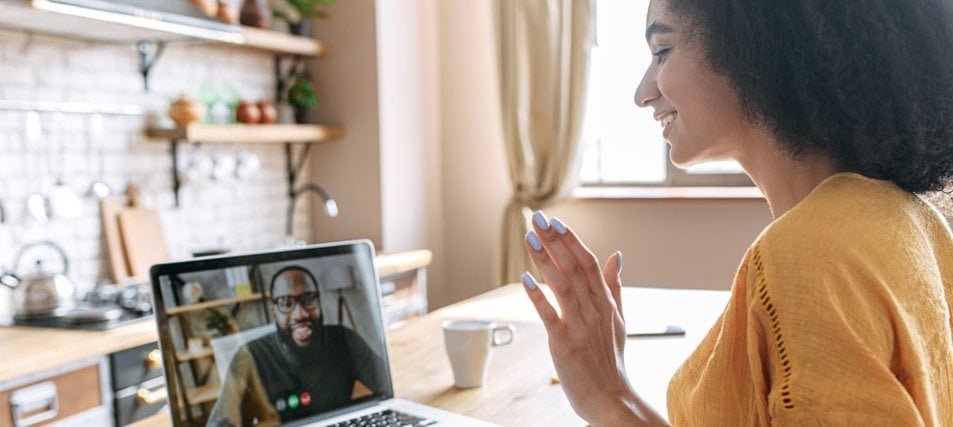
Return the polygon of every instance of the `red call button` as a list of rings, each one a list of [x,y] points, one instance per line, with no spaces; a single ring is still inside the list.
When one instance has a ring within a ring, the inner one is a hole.
[[[300,395],[300,399],[302,406],[309,406],[311,402],[311,397],[310,393],[306,392],[304,392]]]

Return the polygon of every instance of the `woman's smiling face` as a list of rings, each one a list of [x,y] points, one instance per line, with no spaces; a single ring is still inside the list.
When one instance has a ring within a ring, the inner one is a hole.
[[[745,129],[751,124],[741,112],[739,99],[726,77],[711,70],[700,41],[692,39],[688,33],[688,25],[685,20],[669,12],[666,0],[652,0],[649,6],[646,25],[646,37],[653,59],[635,93],[635,103],[641,107],[653,107],[656,120],[663,126],[663,137],[671,146],[670,160],[677,166],[684,167],[703,162],[738,158]]]

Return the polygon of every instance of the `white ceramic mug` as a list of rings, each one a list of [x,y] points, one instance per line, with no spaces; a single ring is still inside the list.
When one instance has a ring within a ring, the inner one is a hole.
[[[448,320],[443,323],[444,337],[446,350],[453,371],[455,387],[468,388],[482,386],[487,378],[489,362],[492,347],[510,344],[515,336],[515,326],[511,324],[498,324],[489,321],[471,320]]]

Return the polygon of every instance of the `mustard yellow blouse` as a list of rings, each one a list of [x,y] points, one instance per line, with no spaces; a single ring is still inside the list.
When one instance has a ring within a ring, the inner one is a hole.
[[[735,278],[729,303],[711,331],[672,379],[668,393],[669,420],[676,426],[705,425],[719,426],[790,425],[953,426],[953,237],[943,217],[930,205],[890,183],[843,172],[826,179],[808,197],[764,230],[747,252]]]

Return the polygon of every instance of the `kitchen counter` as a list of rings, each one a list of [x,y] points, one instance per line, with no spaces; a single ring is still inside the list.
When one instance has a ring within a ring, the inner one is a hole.
[[[0,384],[31,374],[45,371],[94,357],[108,355],[115,352],[157,341],[155,319],[147,318],[140,321],[105,331],[94,331],[29,327],[0,327],[0,353],[3,357],[3,363],[0,363]],[[378,254],[375,260],[375,266],[381,276],[400,271],[407,271],[428,266],[433,256],[428,249],[390,254]]]
[[[156,341],[157,337],[155,321],[151,317],[107,331],[96,331],[27,327],[10,327],[0,328],[0,353],[5,361],[0,365],[0,384],[26,375],[51,369],[64,365],[98,356],[102,356],[129,348]]]

